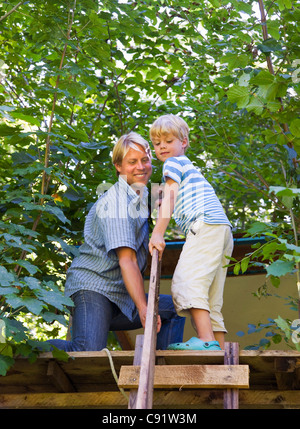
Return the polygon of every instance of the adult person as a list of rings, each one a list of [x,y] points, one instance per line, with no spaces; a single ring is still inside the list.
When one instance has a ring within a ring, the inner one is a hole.
[[[65,294],[71,297],[74,303],[72,311],[72,339],[68,341],[56,339],[47,342],[66,351],[77,351],[100,350],[106,347],[108,331],[137,329],[145,326],[147,307],[147,297],[144,290],[143,273],[147,264],[149,235],[148,226],[148,195],[147,184],[152,172],[150,145],[139,134],[132,132],[119,138],[114,148],[112,158],[119,180],[106,191],[92,207],[86,218],[84,230],[84,241],[79,250],[79,256],[74,259],[67,273]],[[157,349],[166,349],[169,344],[182,341],[185,319],[176,314],[170,295],[160,295],[159,304],[159,315],[157,325]]]

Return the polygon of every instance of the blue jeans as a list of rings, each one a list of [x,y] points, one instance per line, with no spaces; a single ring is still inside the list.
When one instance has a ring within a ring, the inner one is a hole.
[[[108,331],[132,330],[141,328],[142,326],[138,315],[132,322],[124,315],[116,305],[103,295],[97,292],[86,290],[81,290],[72,295],[74,306],[72,310],[72,341],[66,341],[57,339],[46,341],[59,349],[69,352],[74,351],[94,351],[101,350],[106,347],[107,343]],[[161,318],[162,326],[160,331],[157,336],[157,349],[165,350],[170,343],[182,342],[185,318],[178,316],[174,308],[171,296],[167,295],[160,295],[159,300],[159,314]]]

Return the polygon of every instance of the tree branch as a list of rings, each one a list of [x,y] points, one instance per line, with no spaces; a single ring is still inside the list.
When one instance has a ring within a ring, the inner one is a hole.
[[[11,10],[1,17],[0,18],[0,22],[5,19],[17,9],[20,5],[24,3],[25,0],[24,0],[20,2],[11,9]]]
[[[261,18],[263,37],[264,40],[267,40],[269,36],[268,34],[266,18],[263,0],[258,0]],[[270,55],[267,55],[266,58],[267,63],[269,72],[274,75],[275,75],[272,60]],[[288,126],[285,122],[283,125],[284,131],[284,132],[288,132],[289,131]],[[281,104],[281,109],[283,112],[283,103],[281,98],[278,98]],[[288,143],[287,143],[289,147],[292,147],[292,145],[288,140]]]
[[[46,169],[49,165],[50,151],[50,146],[51,144],[50,139],[50,135],[53,123],[54,118],[54,114],[57,100],[57,91],[55,91],[53,99],[51,113],[49,122],[48,133],[46,140],[45,154],[44,159],[44,169],[42,179],[41,191],[42,197],[39,202],[41,206],[44,202],[43,194],[44,196],[47,192],[50,180],[50,176],[46,173]],[[67,40],[64,47],[60,62],[59,70],[61,70],[63,65],[70,36],[73,23],[76,6],[76,0],[74,0],[74,4],[71,15],[71,19],[67,21],[69,23],[67,35]],[[32,227],[32,231],[36,230],[41,218],[42,212],[40,211],[34,222]],[[22,267],[18,265],[14,268],[18,275],[20,275]],[[27,254],[27,251],[23,251],[19,259],[24,260]],[[59,85],[60,75],[58,75],[56,81],[55,89],[57,90]],[[29,237],[30,240],[33,237]]]
[[[46,141],[44,164],[45,169],[49,166],[50,150],[50,135],[52,128],[55,110],[57,99],[57,91],[55,91],[53,99],[52,108],[49,122],[48,133]],[[67,40],[64,47],[60,63],[59,70],[63,69],[62,68],[65,57],[69,39],[70,39],[71,30],[74,18],[74,13],[76,6],[76,0],[75,0],[68,29],[67,36],[66,35]],[[46,194],[48,188],[49,180],[47,180],[47,175],[46,171],[44,170],[43,174],[41,192],[42,196]],[[55,90],[57,90],[59,85],[60,75],[58,75],[56,81]],[[40,204],[43,204],[44,200],[42,197]]]

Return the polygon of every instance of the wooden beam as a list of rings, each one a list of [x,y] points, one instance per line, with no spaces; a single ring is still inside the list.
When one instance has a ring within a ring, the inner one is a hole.
[[[239,343],[225,342],[224,359],[224,365],[239,365]],[[224,394],[224,409],[239,409],[239,389],[225,389]]]
[[[248,365],[160,365],[156,365],[153,384],[154,388],[242,388],[249,388],[249,369]],[[138,386],[140,381],[140,367],[136,366],[122,366],[120,372],[118,386],[124,388],[134,388]]]
[[[48,365],[47,370],[47,376],[55,386],[57,388],[58,392],[65,392],[63,393],[71,392],[75,392],[76,390],[72,384],[67,376],[56,361],[52,360],[51,360]]]
[[[127,331],[115,331],[115,334],[120,345],[123,351],[124,350],[132,350],[134,349],[132,341]]]
[[[274,367],[278,390],[286,390],[299,389],[299,367],[298,360],[292,358],[288,359],[274,358]]]
[[[139,381],[137,396],[135,405],[137,409],[151,409],[153,400],[153,387],[154,375],[155,357],[157,334],[158,303],[160,280],[160,263],[157,249],[153,250],[152,258],[150,278],[148,295],[146,320],[144,333],[144,337],[140,373],[140,383]]]
[[[94,408],[107,410],[110,409],[127,409],[128,404],[125,398],[119,391],[105,392],[52,393],[49,393],[0,394],[0,409],[92,409]],[[158,409],[185,409],[189,410],[198,409],[223,409],[223,394],[222,390],[202,389],[198,390],[194,389],[174,390],[155,390],[153,397],[153,408]],[[273,409],[294,408],[299,409],[300,405],[300,390],[285,391],[273,390],[255,390],[241,389],[239,397],[240,406],[244,409]]]
[[[137,335],[136,340],[135,353],[134,358],[133,365],[138,366],[141,364],[142,353],[144,337],[143,335]],[[136,402],[138,389],[132,389],[130,392],[129,400],[128,409],[135,409],[136,407]]]

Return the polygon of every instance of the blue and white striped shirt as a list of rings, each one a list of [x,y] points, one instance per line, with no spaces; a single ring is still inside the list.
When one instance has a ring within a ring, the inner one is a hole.
[[[149,234],[148,227],[148,189],[144,187],[141,199],[120,175],[118,182],[111,187],[92,207],[87,216],[84,229],[84,241],[79,250],[80,254],[73,261],[68,271],[65,289],[65,294],[69,296],[82,289],[95,291],[100,293],[116,304],[129,320],[133,320],[137,312],[136,308],[126,289],[122,276],[118,258],[115,249],[119,247],[129,247],[136,250],[138,266],[143,274],[147,264]]]
[[[166,160],[163,166],[163,177],[164,181],[168,177],[172,179],[179,184],[179,188],[174,210],[174,218],[179,227],[187,234],[193,222],[200,219],[209,224],[224,224],[231,225],[218,198],[217,197],[213,188],[200,172],[185,155],[177,157],[171,157]]]

